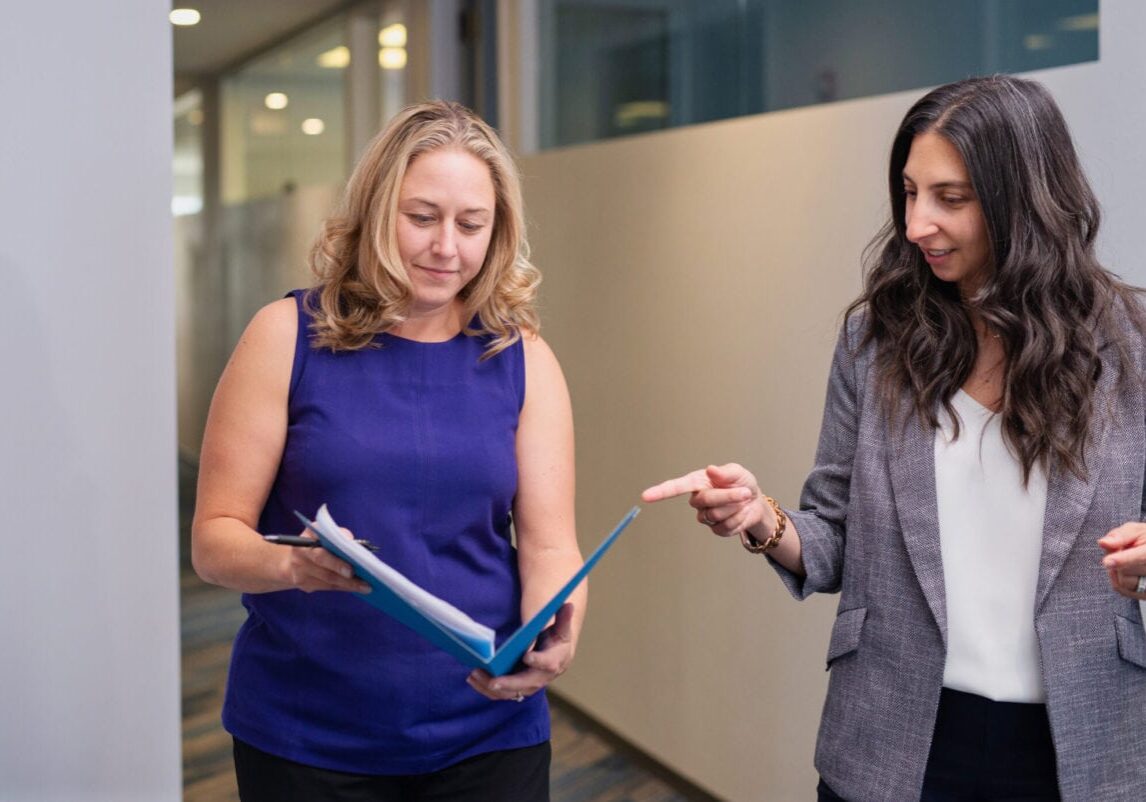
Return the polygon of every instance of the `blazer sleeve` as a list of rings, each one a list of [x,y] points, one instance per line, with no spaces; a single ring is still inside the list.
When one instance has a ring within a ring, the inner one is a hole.
[[[799,535],[806,577],[799,577],[770,559],[785,585],[794,597],[801,600],[816,592],[834,593],[840,591],[852,473],[858,441],[859,419],[858,345],[864,325],[864,314],[851,315],[841,329],[834,352],[814,468],[805,481],[798,511],[785,510]]]

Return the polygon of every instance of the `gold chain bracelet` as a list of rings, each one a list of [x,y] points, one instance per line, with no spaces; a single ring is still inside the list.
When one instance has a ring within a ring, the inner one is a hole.
[[[763,542],[759,541],[746,530],[740,531],[740,540],[746,550],[754,554],[764,553],[776,547],[779,543],[787,527],[788,517],[773,498],[766,496],[761,496],[772,508],[777,520],[777,525],[774,533]]]

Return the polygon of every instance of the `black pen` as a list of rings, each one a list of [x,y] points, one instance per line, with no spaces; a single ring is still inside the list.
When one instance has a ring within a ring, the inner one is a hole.
[[[298,547],[309,548],[318,547],[322,545],[321,541],[315,538],[311,538],[297,535],[277,534],[268,534],[262,536],[264,540],[270,543]],[[357,539],[354,542],[373,552],[377,552],[379,548],[369,541]]]

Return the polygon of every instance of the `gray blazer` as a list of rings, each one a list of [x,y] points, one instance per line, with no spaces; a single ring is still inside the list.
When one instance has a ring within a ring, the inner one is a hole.
[[[905,430],[887,423],[875,388],[872,348],[856,351],[863,316],[854,314],[842,333],[834,355],[815,466],[803,489],[800,510],[788,512],[800,535],[807,576],[803,580],[776,566],[789,590],[800,600],[815,592],[842,593],[827,653],[830,680],[817,743],[815,766],[832,789],[850,802],[906,802],[920,797],[943,677],[947,632],[946,605],[937,513],[933,431],[913,418]],[[1138,604],[1112,591],[1095,540],[1125,521],[1142,520],[1144,469],[1146,465],[1146,404],[1141,380],[1117,384],[1118,350],[1109,344],[1100,351],[1103,362],[1088,453],[1089,481],[1051,469],[1034,614],[1062,799],[1092,802],[1141,799],[1146,789],[1146,639]],[[1142,366],[1143,343],[1127,324],[1131,362]]]

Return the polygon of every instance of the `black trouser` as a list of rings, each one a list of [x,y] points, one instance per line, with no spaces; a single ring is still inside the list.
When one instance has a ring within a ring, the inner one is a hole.
[[[549,802],[550,743],[546,742],[532,747],[499,751],[478,755],[438,771],[424,774],[387,776],[361,775],[320,769],[273,756],[234,738],[234,759],[241,802],[484,802],[491,800],[510,802]]]
[[[995,702],[976,695],[944,688],[941,695],[934,735],[926,770],[921,802],[1057,802],[1060,798],[1057,782],[1055,754],[1045,705]],[[818,802],[846,802],[821,780],[818,789]]]

